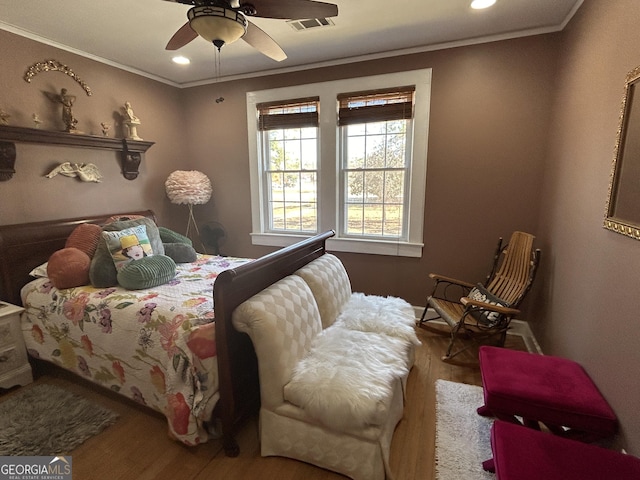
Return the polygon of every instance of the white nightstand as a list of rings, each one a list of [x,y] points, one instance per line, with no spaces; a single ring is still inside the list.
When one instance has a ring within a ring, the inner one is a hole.
[[[25,309],[0,301],[0,388],[9,388],[18,385],[25,385],[31,383],[33,379],[31,367],[29,363],[20,323],[20,315]]]

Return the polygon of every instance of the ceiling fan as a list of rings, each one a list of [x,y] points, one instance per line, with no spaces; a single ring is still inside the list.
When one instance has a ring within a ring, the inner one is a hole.
[[[193,6],[187,13],[188,21],[172,36],[165,48],[169,50],[177,50],[190,42],[199,36],[212,43],[220,50],[223,45],[229,44],[241,38],[250,45],[265,55],[277,61],[281,61],[288,58],[281,47],[265,32],[246,18],[250,16],[279,19],[301,19],[320,18],[337,16],[338,10],[337,5],[311,0],[164,0]]]

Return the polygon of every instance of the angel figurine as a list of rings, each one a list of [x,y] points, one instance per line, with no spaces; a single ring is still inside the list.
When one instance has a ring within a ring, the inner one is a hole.
[[[44,92],[49,99],[54,102],[62,105],[62,119],[65,125],[65,131],[69,133],[76,132],[76,129],[78,121],[73,115],[72,111],[72,107],[76,99],[75,96],[66,94],[68,89],[62,88],[59,95],[49,92]]]
[[[11,115],[9,114],[1,108],[0,109],[0,125],[9,125],[9,119]]]
[[[93,182],[100,183],[102,176],[96,165],[91,163],[85,164],[72,164],[69,162],[64,162],[52,170],[46,177],[51,178],[59,174],[68,177],[78,177],[81,181],[88,182]]]

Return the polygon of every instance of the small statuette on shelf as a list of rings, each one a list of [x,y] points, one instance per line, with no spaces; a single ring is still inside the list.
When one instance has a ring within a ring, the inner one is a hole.
[[[9,125],[9,120],[10,116],[6,111],[1,108],[0,109],[0,125]]]
[[[127,101],[124,105],[123,110],[123,115],[124,123],[128,130],[127,139],[134,140],[142,140],[137,133],[137,128],[141,123],[140,119],[134,114],[131,104]]]
[[[45,91],[44,94],[53,102],[62,105],[62,119],[65,126],[65,132],[70,133],[81,133],[77,129],[78,120],[73,116],[72,109],[77,97],[73,95],[69,95],[66,88],[62,88],[59,94]]]
[[[105,122],[101,122],[101,124],[102,132],[103,136],[107,137],[109,133],[111,126],[110,124]]]
[[[33,113],[32,116],[32,117],[34,124],[34,128],[39,128],[42,121],[37,113]]]

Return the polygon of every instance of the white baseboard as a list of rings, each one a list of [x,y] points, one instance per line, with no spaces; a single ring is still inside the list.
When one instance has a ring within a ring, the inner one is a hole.
[[[522,337],[528,351],[535,353],[542,354],[542,351],[527,321],[515,319],[511,321],[510,328],[507,334],[510,335],[517,335]],[[420,319],[424,310],[424,307],[413,306],[416,318],[418,321]],[[429,308],[425,317],[427,319],[437,319],[438,315],[433,309]],[[435,323],[439,323],[444,324],[443,320],[431,320]]]

